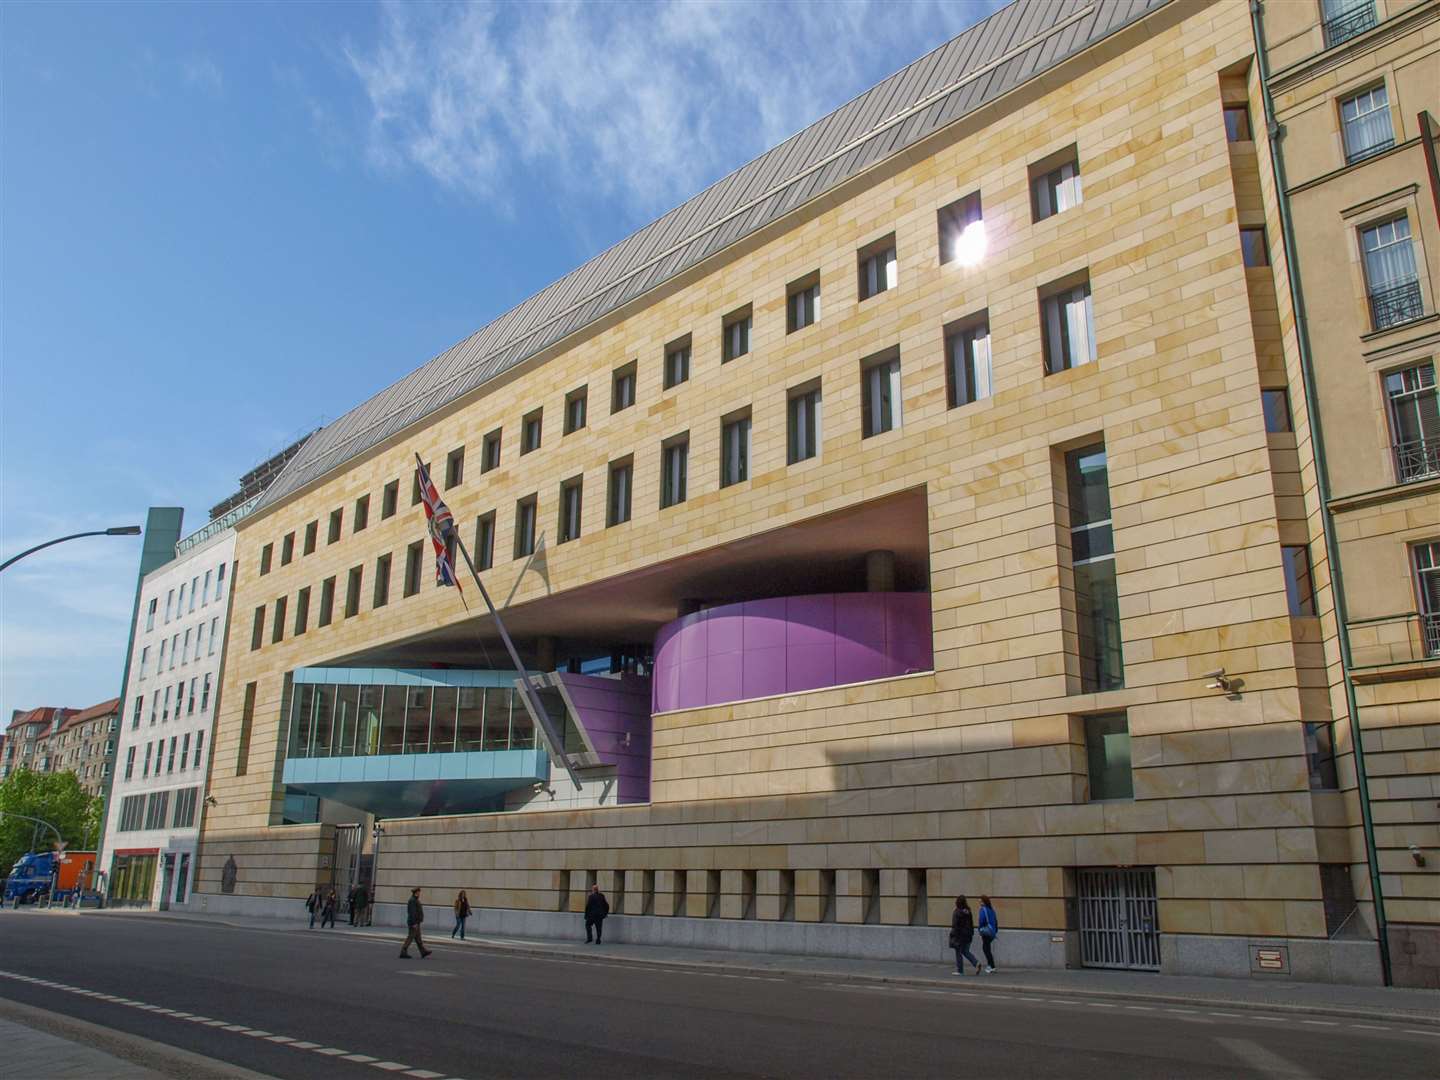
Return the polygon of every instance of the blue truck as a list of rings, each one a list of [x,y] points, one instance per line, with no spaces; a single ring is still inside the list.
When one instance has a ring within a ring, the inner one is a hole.
[[[94,887],[90,881],[95,859],[94,852],[66,852],[60,856],[50,852],[30,852],[20,857],[11,869],[4,886],[3,903],[12,906],[35,903],[43,899],[55,904],[63,903],[80,894],[81,890]]]

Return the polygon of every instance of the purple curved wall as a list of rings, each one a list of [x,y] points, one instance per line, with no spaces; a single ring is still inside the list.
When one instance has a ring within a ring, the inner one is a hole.
[[[746,602],[707,609],[664,625],[656,637],[652,688],[654,712],[700,707],[890,677],[933,668],[930,598],[928,593],[865,592],[800,596]]]

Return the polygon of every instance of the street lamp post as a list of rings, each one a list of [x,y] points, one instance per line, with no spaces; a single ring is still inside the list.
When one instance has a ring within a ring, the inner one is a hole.
[[[0,571],[4,570],[25,557],[49,546],[80,538],[94,536],[127,536],[140,535],[142,531],[141,527],[137,525],[109,527],[103,530],[87,531],[69,535],[50,540],[23,551],[0,564]]]

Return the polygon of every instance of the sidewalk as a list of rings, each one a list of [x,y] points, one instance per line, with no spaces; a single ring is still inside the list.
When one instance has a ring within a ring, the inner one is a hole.
[[[437,921],[427,942],[434,948],[458,947],[582,962],[618,963],[720,974],[762,974],[831,981],[995,989],[1004,993],[1222,1006],[1309,1015],[1336,1015],[1374,1020],[1400,1020],[1440,1026],[1440,991],[1297,982],[1288,980],[1234,979],[1091,969],[1002,969],[991,975],[953,977],[949,965],[877,960],[713,950],[618,943],[591,947],[578,938],[582,926],[576,917],[576,941],[473,934],[464,942],[448,938],[448,920]],[[172,912],[140,913],[115,911],[114,917],[145,917],[228,924],[247,928],[387,939],[399,942],[404,930],[391,927],[357,928],[342,924],[331,930],[308,931],[305,920],[290,922]],[[1003,937],[996,956],[1003,961]]]

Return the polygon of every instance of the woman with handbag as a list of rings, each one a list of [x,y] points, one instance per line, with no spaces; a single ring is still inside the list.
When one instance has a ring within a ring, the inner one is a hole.
[[[973,915],[965,897],[961,895],[956,898],[948,944],[955,951],[956,969],[953,974],[964,975],[964,960],[969,960],[975,967],[975,973],[979,974],[981,969],[979,963],[970,950],[975,930]]]
[[[452,939],[458,935],[461,940],[465,940],[465,923],[471,913],[471,909],[465,890],[460,890],[453,904],[455,919],[455,926],[452,930]]]

